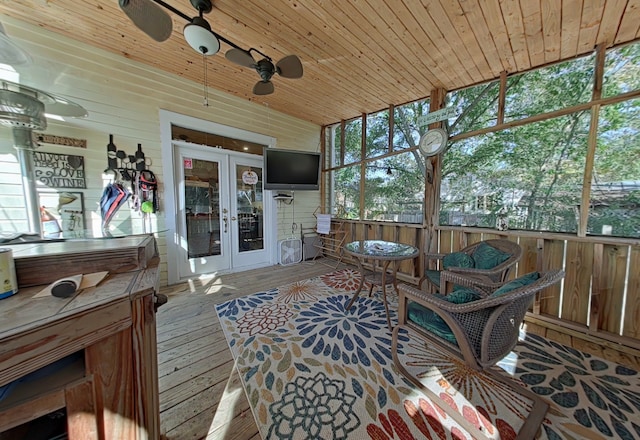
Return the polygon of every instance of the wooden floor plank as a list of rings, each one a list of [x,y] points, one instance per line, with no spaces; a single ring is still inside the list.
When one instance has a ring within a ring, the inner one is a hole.
[[[174,337],[158,343],[158,355],[166,358],[171,359],[171,354],[166,352],[203,337],[204,335],[213,333],[217,329],[221,329],[219,323],[206,325],[182,334],[178,334]]]

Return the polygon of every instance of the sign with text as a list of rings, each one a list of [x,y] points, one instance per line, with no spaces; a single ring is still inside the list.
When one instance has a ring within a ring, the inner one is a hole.
[[[80,156],[34,151],[33,153],[35,178],[41,184],[47,187],[56,188],[86,188],[85,174],[84,169],[84,157]]]
[[[58,145],[69,146],[83,148],[87,148],[87,141],[84,139],[79,139],[68,137],[32,132],[34,142],[38,144],[43,143]]]
[[[456,116],[456,107],[448,107],[443,109],[442,109],[429,113],[418,118],[418,124],[421,126],[427,125],[432,123],[450,118]]]

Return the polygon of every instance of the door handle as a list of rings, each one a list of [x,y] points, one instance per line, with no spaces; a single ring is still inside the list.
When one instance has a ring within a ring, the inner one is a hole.
[[[231,218],[232,221],[236,221],[236,217],[234,216],[232,217]]]
[[[222,232],[227,233],[228,229],[228,220],[226,216],[223,216],[224,227],[224,231]]]

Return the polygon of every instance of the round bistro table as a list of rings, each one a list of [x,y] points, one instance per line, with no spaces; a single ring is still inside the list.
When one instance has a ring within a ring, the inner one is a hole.
[[[344,251],[355,258],[361,274],[360,284],[353,297],[345,309],[349,310],[359,295],[366,281],[372,284],[369,293],[370,296],[374,285],[381,285],[383,294],[383,302],[385,307],[387,323],[390,330],[392,330],[386,293],[386,285],[392,281],[397,291],[396,281],[397,263],[394,264],[392,273],[388,275],[387,271],[390,263],[414,258],[418,256],[419,252],[418,248],[410,245],[388,241],[376,240],[362,240],[350,242],[344,246]],[[364,268],[362,263],[366,260],[373,260],[373,271],[369,274]],[[376,271],[377,262],[382,262],[382,270],[379,272]]]

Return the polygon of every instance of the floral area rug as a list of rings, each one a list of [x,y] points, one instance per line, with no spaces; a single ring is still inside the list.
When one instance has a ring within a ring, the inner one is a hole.
[[[472,439],[441,407],[456,410],[477,427],[482,427],[489,438],[514,439],[530,408],[530,402],[507,387],[500,386],[489,376],[476,372],[406,333],[400,334],[399,355],[419,369],[432,391],[442,399],[434,403],[403,377],[394,366],[390,350],[392,338],[387,326],[383,304],[378,296],[361,296],[349,311],[344,310],[358,285],[359,272],[347,269],[236,299],[220,304],[216,308],[262,437],[266,439]],[[533,335],[523,335],[521,342],[499,365],[515,379],[544,397],[551,405],[537,438],[560,439],[640,439],[640,373]],[[391,296],[392,322],[397,322],[395,298]]]

